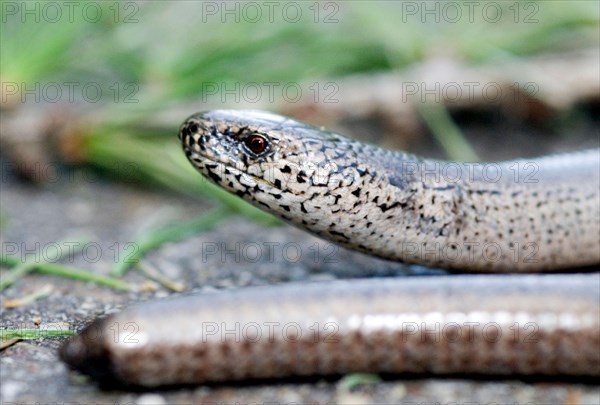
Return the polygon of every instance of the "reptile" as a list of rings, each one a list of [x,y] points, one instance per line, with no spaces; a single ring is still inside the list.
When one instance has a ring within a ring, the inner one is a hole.
[[[68,364],[100,379],[130,385],[152,386],[363,371],[369,372],[506,375],[600,375],[600,274],[514,274],[558,272],[582,268],[590,270],[600,262],[600,149],[544,157],[481,164],[425,159],[399,151],[392,151],[364,143],[278,115],[259,111],[218,110],[193,114],[180,126],[179,137],[187,158],[197,170],[223,188],[290,223],[343,246],[389,260],[438,267],[461,273],[495,273],[421,278],[359,280],[243,289],[238,291],[170,299],[130,309],[95,322],[61,348],[61,356]],[[114,338],[114,327],[124,338]]]

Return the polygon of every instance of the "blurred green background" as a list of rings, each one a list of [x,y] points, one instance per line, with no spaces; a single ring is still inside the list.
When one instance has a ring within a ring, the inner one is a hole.
[[[20,110],[33,109],[35,117],[48,112],[63,135],[52,153],[67,162],[90,166],[115,177],[172,189],[189,195],[220,200],[228,212],[240,212],[258,219],[266,219],[265,215],[203,181],[185,160],[175,137],[179,124],[205,100],[210,82],[228,88],[255,82],[305,82],[312,79],[340,78],[350,74],[401,71],[430,58],[443,54],[474,65],[530,57],[539,54],[597,47],[599,20],[597,1],[415,2],[406,1],[270,2],[200,2],[187,1],[109,2],[26,2],[2,1],[0,63],[3,120]],[[277,91],[276,97],[268,102],[274,111],[284,110],[286,102]],[[236,108],[234,100],[229,96],[219,107]],[[135,167],[134,171],[122,170],[129,164]],[[63,93],[56,97],[56,83]]]
[[[27,2],[1,1],[1,51],[2,110],[18,109],[40,97],[42,102],[55,99],[68,108],[84,110],[71,125],[81,138],[76,148],[67,150],[74,160],[111,170],[119,166],[115,161],[139,163],[141,177],[190,193],[203,192],[179,176],[184,163],[173,140],[178,124],[193,111],[182,108],[178,121],[155,122],[156,115],[170,107],[205,99],[210,82],[228,88],[255,82],[294,82],[359,73],[378,72],[407,68],[419,61],[441,54],[476,64],[525,57],[538,53],[598,46],[598,4],[592,1],[488,2],[447,2],[352,1],[348,2],[194,2],[190,1],[114,2]],[[272,108],[278,110],[286,102],[277,91]],[[228,97],[222,107],[236,107],[232,97]],[[53,84],[58,84],[61,94],[57,97]]]

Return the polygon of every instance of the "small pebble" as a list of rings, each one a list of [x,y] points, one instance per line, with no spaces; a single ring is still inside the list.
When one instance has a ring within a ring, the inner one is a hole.
[[[166,405],[166,401],[164,397],[158,394],[144,394],[139,397],[136,401],[137,405]]]

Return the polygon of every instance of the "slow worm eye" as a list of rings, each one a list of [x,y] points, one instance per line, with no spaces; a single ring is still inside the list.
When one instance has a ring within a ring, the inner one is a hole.
[[[257,155],[261,154],[267,149],[268,143],[267,139],[260,135],[250,135],[244,139],[244,143],[247,148],[253,153]]]

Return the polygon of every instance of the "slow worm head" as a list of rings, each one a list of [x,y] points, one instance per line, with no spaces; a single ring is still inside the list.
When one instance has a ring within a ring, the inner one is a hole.
[[[409,154],[381,149],[280,116],[263,112],[221,110],[194,114],[182,124],[179,134],[186,156],[199,171],[222,187],[259,207],[315,234],[348,247],[391,260],[475,272],[523,272],[550,271],[600,263],[600,150],[595,150],[533,159],[480,163],[463,163],[422,159]]]

